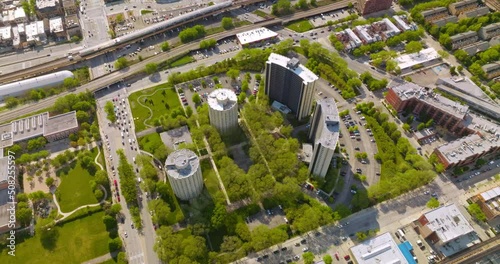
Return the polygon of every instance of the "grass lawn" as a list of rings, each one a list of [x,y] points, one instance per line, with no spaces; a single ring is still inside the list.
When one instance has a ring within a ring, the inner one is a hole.
[[[187,55],[183,57],[178,59],[170,64],[170,68],[178,67],[181,66],[194,62],[195,60],[192,56],[188,55]]]
[[[181,107],[179,99],[174,89],[169,89],[170,85],[168,84],[162,84],[151,88],[136,92],[128,97],[134,119],[136,131],[137,132],[147,129],[143,122],[147,119],[147,125],[154,125],[154,120],[162,115],[170,113],[171,110]],[[138,103],[139,96],[142,103],[151,109],[153,113],[153,117],[149,118],[151,114],[149,110]]]
[[[215,198],[217,194],[221,192],[219,188],[219,183],[217,177],[209,159],[203,159],[201,162],[201,168],[204,180],[205,185],[212,198]]]
[[[59,263],[81,263],[108,253],[108,241],[109,237],[102,220],[105,212],[98,212],[80,219],[55,227],[58,237],[54,248],[50,250],[43,247],[40,238],[38,234],[23,241],[19,238],[16,242],[16,258],[6,254],[6,250],[2,248],[2,254],[0,254],[0,263],[32,264]]]
[[[254,14],[263,18],[268,18],[270,15],[260,10],[256,10],[252,12]]]
[[[168,215],[167,220],[169,225],[173,225],[177,223],[180,219],[184,219],[183,211],[182,210],[179,204],[178,200],[173,191],[173,190],[170,185],[169,181],[165,183],[169,186],[168,191],[169,189],[169,194],[171,198],[169,203],[168,203],[171,210],[171,213]]]
[[[330,193],[335,186],[337,179],[339,175],[339,170],[334,168],[329,168],[329,169],[326,175],[325,176],[325,183],[322,190],[327,193]]]
[[[163,144],[160,137],[159,133],[152,133],[145,136],[139,138],[138,141],[140,149],[144,150],[152,154],[159,144]]]
[[[92,191],[89,182],[94,178],[87,170],[81,167],[80,161],[75,161],[67,167],[62,168],[56,172],[57,176],[62,180],[57,190],[58,194],[56,194],[60,207],[63,212],[69,212],[80,206],[90,204],[94,204],[98,202]],[[94,159],[97,153],[97,148],[93,148],[93,157]]]
[[[307,20],[299,20],[287,25],[286,27],[296,32],[301,33],[308,31],[314,28],[312,24]]]
[[[141,15],[144,15],[155,12],[152,10],[147,10],[143,9],[142,11],[141,9]]]

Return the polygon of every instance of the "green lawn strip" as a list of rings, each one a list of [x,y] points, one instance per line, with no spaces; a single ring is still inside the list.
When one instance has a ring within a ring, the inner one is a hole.
[[[169,89],[170,85],[171,84],[165,83],[145,90],[136,92],[130,95],[128,99],[131,106],[132,114],[133,114],[136,132],[146,129],[144,122],[151,114],[149,110],[143,106],[139,104],[137,100],[140,98],[142,104],[152,109],[153,115],[146,123],[150,125],[154,125],[154,120],[162,115],[167,114],[172,110],[182,106],[174,89]],[[156,91],[160,89],[166,89],[161,91]]]
[[[158,133],[152,133],[138,139],[140,149],[141,149],[150,153],[153,154],[154,149],[160,144],[163,144],[160,136]]]
[[[299,20],[287,25],[286,27],[296,32],[301,33],[308,31],[314,28],[312,24],[307,20]]]
[[[260,10],[256,10],[252,12],[254,14],[263,18],[267,18],[271,16],[270,15]]]
[[[325,177],[325,183],[323,186],[323,191],[329,194],[335,186],[336,182],[337,182],[337,178],[339,174],[339,170],[335,168],[329,168],[329,169]]]
[[[152,10],[147,10],[143,9],[142,11],[141,9],[141,15],[144,15],[155,12]]]
[[[68,166],[62,168],[56,172],[57,176],[61,179],[61,183],[58,188],[56,196],[62,211],[65,212],[70,212],[83,205],[99,203],[94,195],[89,183],[94,178],[87,170],[81,167],[80,161],[74,161]],[[93,148],[93,157],[94,159],[97,153],[97,148]]]
[[[109,237],[102,220],[105,212],[98,212],[62,225],[54,227],[58,233],[56,245],[52,250],[47,249],[42,246],[40,235],[38,234],[23,241],[18,240],[16,244],[16,258],[5,254],[0,254],[0,263],[33,264],[58,263],[81,263],[94,258],[99,257],[109,252],[108,247],[108,241]]]
[[[194,62],[195,60],[192,56],[188,55],[185,56],[180,58],[170,64],[171,69],[172,68],[181,66]]]

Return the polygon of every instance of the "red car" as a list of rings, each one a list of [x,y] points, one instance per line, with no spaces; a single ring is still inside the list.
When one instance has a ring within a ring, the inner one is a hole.
[[[120,196],[117,196],[117,199],[119,203],[120,201]]]
[[[344,258],[346,261],[350,260],[350,256],[349,255],[345,255]]]
[[[337,251],[335,254],[335,257],[338,261],[339,259],[339,255]]]
[[[119,187],[117,185],[117,181],[115,179],[114,182],[115,187]]]

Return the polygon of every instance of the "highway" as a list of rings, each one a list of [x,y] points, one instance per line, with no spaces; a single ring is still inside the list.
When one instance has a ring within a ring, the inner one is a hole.
[[[165,61],[169,58],[177,56],[191,50],[197,50],[199,47],[199,41],[182,45],[177,47],[168,52],[162,53],[144,60],[125,69],[120,71],[116,71],[79,87],[72,91],[64,92],[55,97],[51,97],[31,104],[23,105],[9,111],[0,113],[0,124],[8,122],[17,118],[52,106],[58,97],[61,97],[70,93],[77,93],[85,91],[93,91],[98,90],[106,86],[128,78],[144,70],[146,64],[151,63],[160,63]],[[289,20],[296,20],[345,7],[349,1],[343,0],[343,1],[302,12],[278,19],[276,19],[257,24],[245,26],[228,31],[226,31],[205,37],[207,39],[221,39],[235,35],[237,33],[265,26],[269,26],[281,23],[284,19]],[[59,60],[52,62],[50,65],[56,68],[58,64],[67,64],[67,59],[63,59],[64,62]]]

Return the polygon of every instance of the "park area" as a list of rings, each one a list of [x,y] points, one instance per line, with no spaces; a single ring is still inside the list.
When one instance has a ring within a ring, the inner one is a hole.
[[[312,24],[308,21],[310,20],[300,20],[296,21],[287,25],[286,28],[290,29],[298,33],[302,33],[310,30],[314,28]]]
[[[169,83],[165,83],[142,91],[135,92],[128,97],[134,119],[136,133],[154,125],[154,120],[163,115],[168,114],[175,109],[181,108],[179,97]]]
[[[109,234],[102,220],[105,212],[97,212],[92,214],[66,223],[62,225],[51,228],[49,235],[43,235],[38,231],[34,237],[30,237],[24,240],[19,237],[16,241],[16,257],[8,256],[5,251],[0,254],[0,263],[13,263],[20,264],[27,263],[31,264],[60,263],[80,263],[103,255],[109,252],[108,245]]]
[[[90,170],[93,170],[82,167],[82,160],[77,159],[77,160],[62,168],[57,171],[56,174],[61,180],[61,184],[57,187],[56,196],[62,212],[70,212],[79,207],[85,205],[98,203],[90,185],[90,181],[92,180],[95,173]],[[94,148],[91,155],[92,163],[98,153],[98,149]]]

